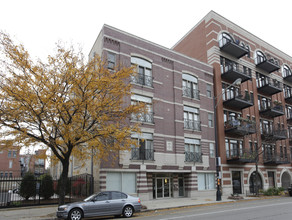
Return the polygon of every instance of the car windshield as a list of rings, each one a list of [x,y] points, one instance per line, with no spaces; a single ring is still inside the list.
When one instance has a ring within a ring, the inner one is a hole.
[[[84,202],[90,201],[98,194],[94,194],[90,196],[83,200],[86,201]]]

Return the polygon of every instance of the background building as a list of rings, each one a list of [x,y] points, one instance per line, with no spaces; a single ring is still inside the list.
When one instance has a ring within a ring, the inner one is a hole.
[[[16,147],[12,147],[7,150],[0,150],[0,178],[8,178],[17,177],[21,176],[21,166],[19,153],[19,149]]]
[[[132,96],[128,98],[128,103],[145,102],[148,110],[145,114],[132,115],[131,122],[142,122],[141,128],[142,134],[132,134],[132,138],[136,140],[139,147],[132,147],[131,151],[119,152],[117,161],[101,161],[99,173],[100,185],[100,190],[119,190],[133,194],[137,194],[143,199],[150,199],[174,197],[189,197],[198,196],[202,193],[211,193],[215,195],[215,165],[213,107],[213,71],[211,66],[199,61],[109,26],[105,25],[94,44],[89,56],[92,57],[98,54],[102,57],[106,57],[108,62],[108,69],[120,63],[127,66],[136,65],[138,75],[131,78],[132,88]]]
[[[292,58],[286,54],[216,13],[211,11],[172,48],[175,50],[213,66],[215,95],[217,99],[217,124],[219,152],[222,164],[223,194],[254,192],[256,187],[266,189],[270,187],[282,187],[287,188],[291,182],[291,123],[292,95],[291,91],[292,83],[292,76],[291,72]],[[255,155],[259,155],[259,176],[255,179]],[[232,82],[239,78],[243,79],[240,86],[232,86],[225,90]],[[255,23],[259,25],[264,24],[263,20]],[[273,27],[267,26],[272,32]],[[278,39],[281,40],[281,34]]]

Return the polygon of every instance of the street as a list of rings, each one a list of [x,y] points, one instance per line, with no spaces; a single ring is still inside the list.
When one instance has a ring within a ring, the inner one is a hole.
[[[267,199],[263,200],[247,201],[234,202],[222,204],[210,205],[194,206],[185,208],[175,208],[167,210],[161,210],[142,213],[137,213],[133,219],[146,220],[150,219],[161,220],[175,220],[182,219],[186,220],[190,219],[211,220],[209,219],[220,220],[260,220],[272,220],[276,219],[281,220],[292,220],[292,197],[281,197],[279,198]]]

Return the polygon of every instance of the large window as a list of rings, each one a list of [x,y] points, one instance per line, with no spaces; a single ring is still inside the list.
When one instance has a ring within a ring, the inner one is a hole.
[[[149,133],[144,133],[140,134],[132,134],[131,138],[136,142],[136,143],[137,144],[132,146],[131,155],[131,159],[136,160],[154,160],[153,140],[153,134]]]
[[[110,69],[114,69],[116,64],[116,55],[112,53],[109,52],[107,55],[108,68]]]
[[[243,141],[239,140],[229,139],[225,139],[226,155],[227,158],[231,158],[235,157],[242,156],[243,152]]]
[[[199,139],[197,139],[185,138],[185,161],[188,162],[202,162],[202,157],[201,144]]]
[[[201,124],[200,120],[199,109],[197,108],[192,107],[184,106],[184,128],[194,130],[200,131],[201,129]]]
[[[131,96],[131,104],[134,105],[135,105],[141,102],[146,104],[146,112],[136,114],[132,114],[132,119],[138,121],[152,123],[154,122],[153,117],[153,113],[152,98],[135,94]]]
[[[183,80],[182,84],[183,90],[183,96],[191,98],[199,99],[198,81],[199,80],[195,77],[191,75],[187,74],[183,74],[182,76]]]
[[[142,59],[138,57],[131,57],[131,62],[132,66],[135,66],[136,68],[137,75],[134,75],[132,78],[132,82],[137,84],[144,85],[152,87],[153,83],[152,74],[152,63],[144,59]]]
[[[285,64],[282,68],[282,76],[284,77],[291,76],[292,74],[291,69],[286,65]]]
[[[260,111],[265,110],[271,108],[271,100],[272,99],[261,96],[258,96],[258,103],[259,109]]]
[[[108,172],[106,178],[106,190],[111,191],[121,191],[127,193],[136,193],[136,174],[134,173],[124,173],[112,172]]]
[[[215,189],[215,175],[212,173],[198,173],[198,190],[210,190]]]

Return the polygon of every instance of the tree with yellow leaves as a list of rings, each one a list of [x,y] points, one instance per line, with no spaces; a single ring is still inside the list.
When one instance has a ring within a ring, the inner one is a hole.
[[[59,204],[64,204],[65,190],[71,154],[77,158],[84,160],[92,156],[86,153],[90,149],[94,149],[97,158],[104,158],[120,150],[128,150],[132,143],[130,134],[139,130],[138,124],[130,123],[130,116],[144,111],[145,105],[131,105],[129,99],[131,88],[129,80],[134,71],[133,67],[118,67],[114,71],[110,71],[105,63],[98,56],[86,62],[81,51],[76,52],[73,47],[67,48],[57,43],[56,55],[48,56],[47,63],[32,60],[23,45],[14,43],[8,34],[0,32],[0,60],[1,64],[0,75],[0,128],[2,140],[21,146],[30,146],[40,143],[50,149],[54,157],[61,162],[63,168],[60,181]]]

